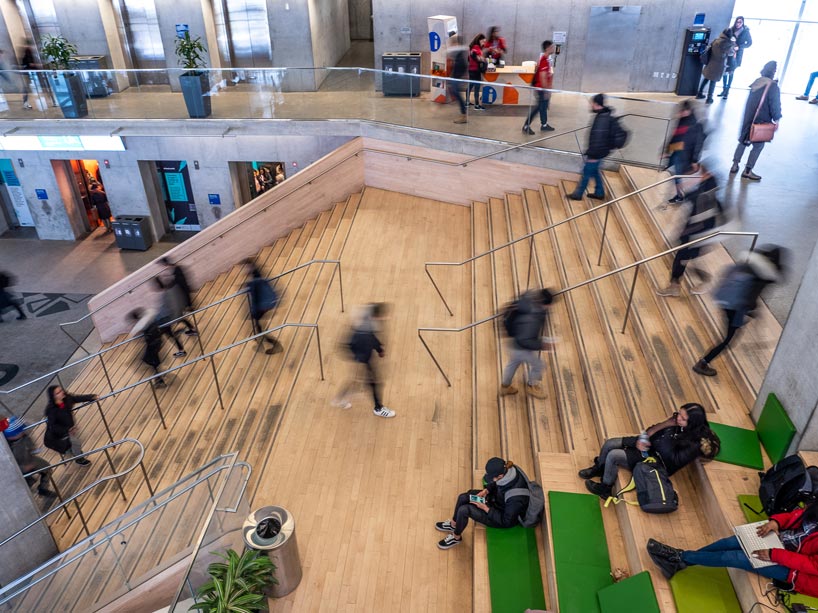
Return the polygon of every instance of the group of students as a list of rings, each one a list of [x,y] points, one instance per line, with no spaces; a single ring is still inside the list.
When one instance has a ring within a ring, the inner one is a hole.
[[[463,85],[461,81],[452,81],[449,88],[451,96],[458,102],[460,110],[460,117],[454,122],[460,124],[467,123],[466,111],[468,106],[472,106],[469,99],[473,91],[474,95],[473,109],[478,110],[485,110],[480,101],[482,75],[488,70],[490,64],[499,64],[507,52],[506,40],[501,36],[499,27],[491,26],[488,37],[482,33],[476,35],[469,44],[468,48],[464,47],[460,36],[452,51],[452,63],[451,76],[455,79],[466,79],[470,81],[465,97],[463,95]]]

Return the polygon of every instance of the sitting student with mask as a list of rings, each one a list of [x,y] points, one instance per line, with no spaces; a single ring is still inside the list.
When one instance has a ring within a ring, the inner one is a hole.
[[[437,544],[440,549],[449,549],[461,543],[463,533],[470,519],[489,527],[500,528],[508,528],[519,525],[521,517],[525,515],[529,504],[530,496],[524,494],[511,496],[506,500],[506,493],[513,489],[527,489],[527,483],[525,478],[512,462],[494,456],[486,464],[486,473],[483,479],[486,485],[482,490],[470,490],[458,496],[451,520],[439,521],[434,525],[438,531],[450,533]]]

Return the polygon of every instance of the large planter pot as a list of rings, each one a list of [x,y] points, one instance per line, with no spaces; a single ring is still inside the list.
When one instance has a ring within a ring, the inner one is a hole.
[[[83,82],[81,76],[75,73],[63,72],[54,72],[48,74],[48,80],[57,102],[62,110],[64,117],[69,118],[78,118],[88,116],[88,111],[86,94]]]
[[[191,118],[202,118],[210,116],[211,112],[211,98],[209,94],[210,87],[207,73],[193,72],[188,72],[181,75],[179,78],[180,85],[188,112]]]

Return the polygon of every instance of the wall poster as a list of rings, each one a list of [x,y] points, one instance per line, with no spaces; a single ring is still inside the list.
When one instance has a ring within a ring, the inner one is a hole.
[[[34,227],[35,224],[29,208],[22,188],[19,180],[14,170],[12,163],[10,159],[0,159],[0,176],[7,190],[8,195],[20,226]]]
[[[169,221],[173,225],[175,230],[197,231],[201,229],[191,187],[188,165],[186,161],[156,161],[156,166],[162,188]]]

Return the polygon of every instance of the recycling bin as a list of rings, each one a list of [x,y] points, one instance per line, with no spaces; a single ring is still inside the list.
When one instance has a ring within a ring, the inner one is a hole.
[[[276,567],[274,573],[277,582],[267,589],[269,596],[277,598],[287,595],[297,587],[302,577],[302,569],[297,544],[294,517],[285,509],[278,506],[268,506],[257,510],[250,514],[243,524],[242,531],[245,543],[248,548],[262,552],[269,557]]]
[[[421,54],[416,52],[394,52],[382,54],[382,68],[385,72],[382,76],[382,90],[384,96],[394,95],[409,96],[418,96],[420,92],[420,79],[410,75],[419,75],[421,68]]]
[[[146,250],[152,245],[153,241],[150,225],[150,220],[148,217],[128,216],[117,217],[117,218],[112,224],[112,228],[114,232],[116,244],[121,249]]]

